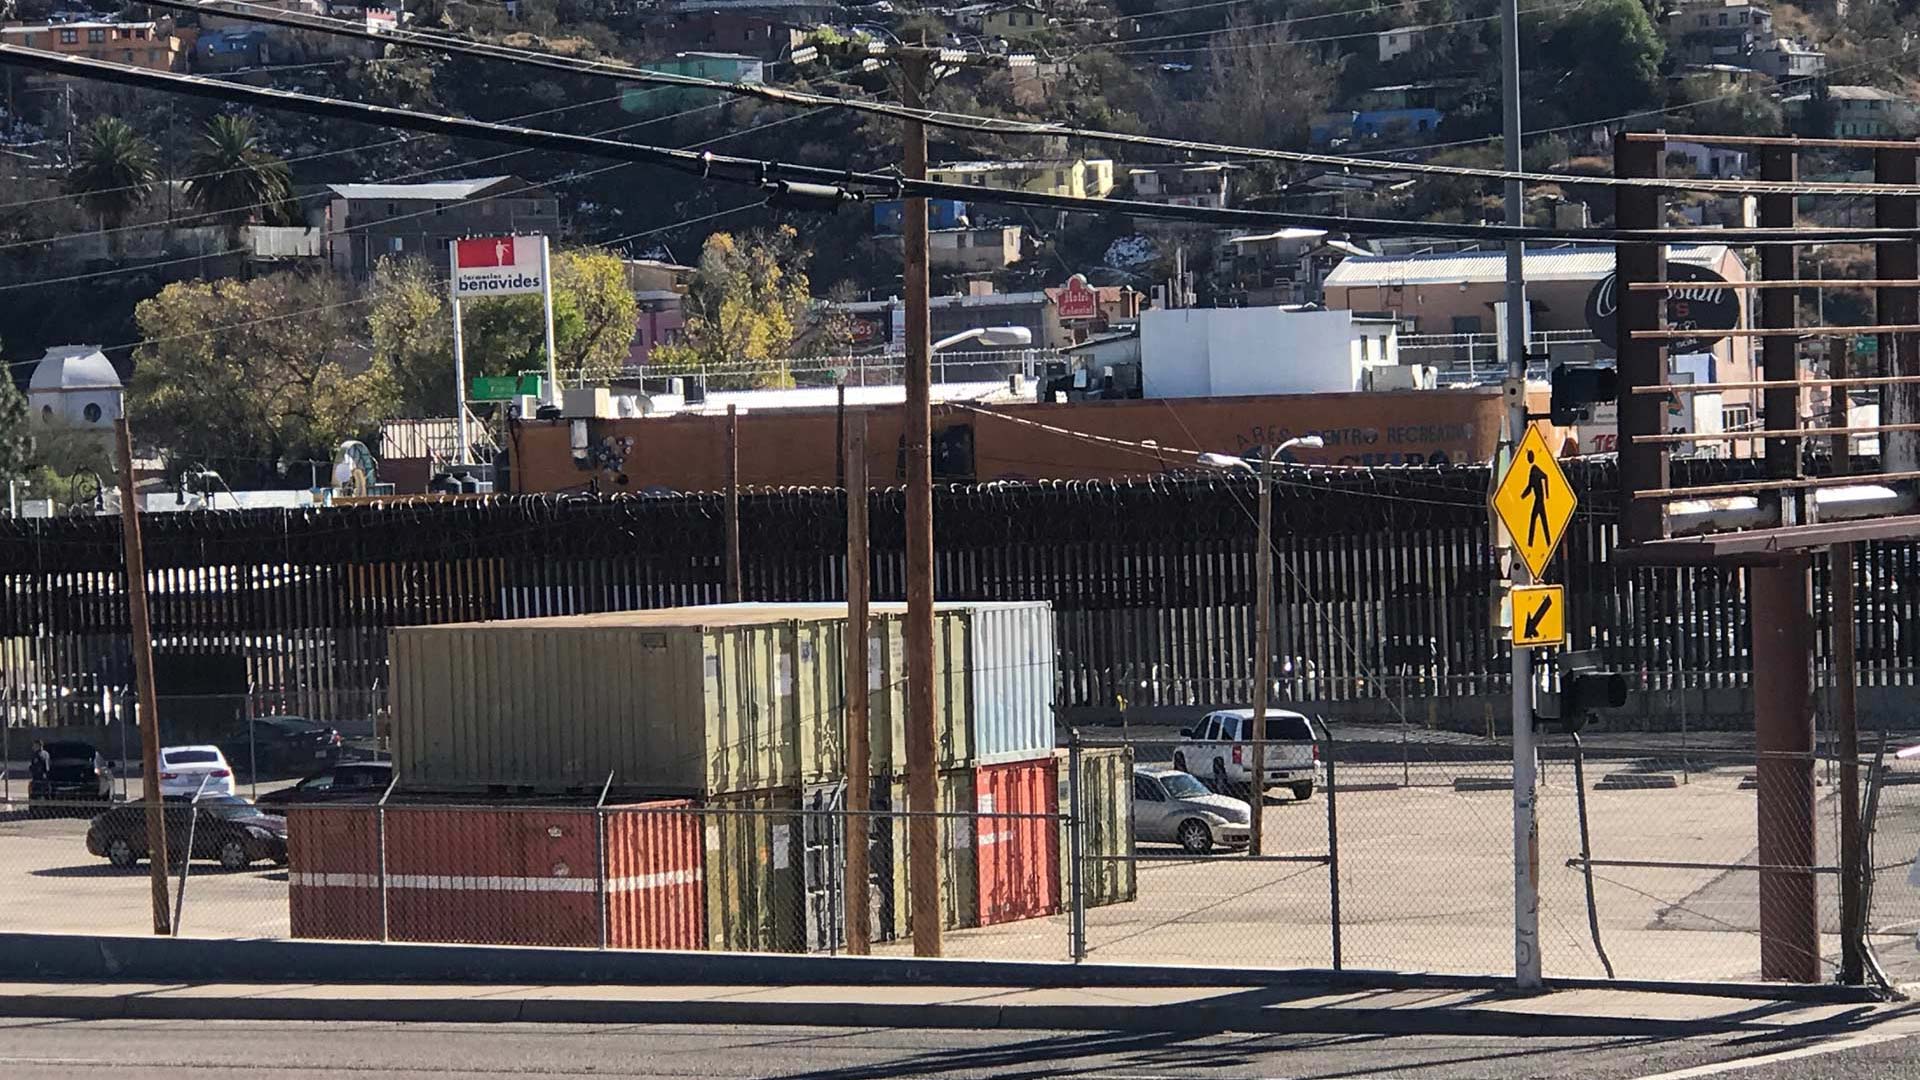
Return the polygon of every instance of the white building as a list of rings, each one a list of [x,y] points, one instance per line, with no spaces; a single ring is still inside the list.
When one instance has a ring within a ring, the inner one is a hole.
[[[63,423],[76,428],[99,430],[105,437],[122,414],[123,384],[114,367],[98,346],[92,345],[52,346],[38,363],[30,380],[27,396],[30,410],[47,423]]]
[[[1148,399],[1362,391],[1375,386],[1374,369],[1397,368],[1399,361],[1396,321],[1343,310],[1301,310],[1278,307],[1150,309],[1141,313],[1140,348],[1143,393]]]
[[[1386,64],[1413,51],[1420,31],[1416,28],[1404,27],[1378,32],[1377,37],[1377,55],[1379,63]]]

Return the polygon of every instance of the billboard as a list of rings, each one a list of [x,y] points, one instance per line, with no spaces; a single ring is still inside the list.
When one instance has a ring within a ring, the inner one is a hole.
[[[546,240],[545,236],[504,236],[464,239],[455,241],[452,274],[453,292],[456,300],[519,294],[543,293],[545,285],[543,269]]]
[[[1057,316],[1060,320],[1090,320],[1099,317],[1098,296],[1083,275],[1075,274],[1069,279],[1056,298]]]

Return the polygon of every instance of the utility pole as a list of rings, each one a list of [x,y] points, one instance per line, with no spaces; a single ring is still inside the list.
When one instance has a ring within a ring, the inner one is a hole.
[[[1272,469],[1277,451],[1262,448],[1258,479],[1258,504],[1255,613],[1256,639],[1250,744],[1250,778],[1248,796],[1250,811],[1250,855],[1263,856],[1265,788],[1265,731],[1268,706],[1272,644]]]
[[[849,419],[844,444],[847,509],[847,558],[846,585],[848,612],[845,628],[845,707],[844,711],[846,767],[845,826],[845,917],[848,953],[866,956],[871,943],[869,858],[870,815],[869,682],[869,567],[866,414],[860,411]]]
[[[167,878],[168,854],[160,781],[157,694],[153,665],[152,642],[145,579],[144,555],[136,497],[130,430],[125,417],[115,420],[120,473],[119,483],[122,505],[123,547],[127,576],[130,641],[139,702],[142,749],[142,771],[151,890],[153,933],[164,936],[173,932]]]
[[[903,199],[905,342],[906,571],[907,727],[909,878],[912,935],[916,957],[937,957],[942,955],[940,838],[935,747],[937,738],[934,693],[934,606],[930,388],[931,378],[927,201],[923,196]],[[902,99],[910,109],[924,109],[937,50],[906,48],[892,53]],[[928,150],[924,124],[916,119],[903,120],[903,176],[909,180],[925,180]]]
[[[1531,652],[1524,648],[1513,648],[1511,665],[1512,701],[1514,875],[1514,941],[1516,986],[1522,990],[1540,990],[1542,983],[1538,922],[1539,843],[1537,813],[1537,760],[1533,729],[1533,696]],[[1509,367],[1504,387],[1510,435],[1516,447],[1529,424],[1527,405],[1527,318],[1523,243],[1517,240],[1506,243],[1505,335]],[[1501,46],[1504,164],[1514,174],[1522,168],[1522,151],[1517,0],[1503,0],[1501,11]],[[1504,190],[1504,221],[1511,226],[1524,226],[1524,190],[1520,181],[1508,179]],[[1531,574],[1515,552],[1508,558],[1514,586],[1531,584]]]

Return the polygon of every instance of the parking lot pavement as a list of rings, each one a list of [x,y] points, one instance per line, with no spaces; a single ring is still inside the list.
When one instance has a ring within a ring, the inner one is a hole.
[[[1341,768],[1338,814],[1342,964],[1346,967],[1503,974],[1512,966],[1511,794],[1505,790],[1458,791],[1455,779],[1498,775],[1497,765],[1470,763],[1413,766],[1404,789],[1401,766],[1389,763]],[[1143,846],[1138,867],[1136,900],[1088,910],[1088,960],[1095,961],[1278,967],[1333,965],[1329,870],[1319,862],[1257,862],[1235,856],[1185,858],[1174,848]],[[1603,945],[1619,977],[1659,979],[1749,979],[1759,970],[1754,875],[1737,871],[1610,868],[1595,874],[1595,900]],[[83,819],[0,821],[0,924],[19,930],[143,933],[149,929],[147,875],[115,869],[85,851]],[[1587,774],[1594,855],[1605,858],[1736,863],[1753,859],[1755,795],[1740,789],[1741,769],[1700,772],[1673,789],[1592,790],[1606,769]],[[1541,785],[1541,947],[1548,976],[1605,976],[1590,933],[1582,874],[1565,863],[1580,852],[1571,773],[1564,765],[1549,765]],[[233,874],[196,862],[190,876],[182,932],[193,936],[284,936],[288,931],[287,874],[265,866]],[[946,952],[961,957],[1065,960],[1069,953],[1066,915],[948,933]],[[1264,808],[1268,854],[1323,855],[1329,850],[1326,792],[1301,803],[1275,791]],[[1874,906],[1916,896],[1902,871],[1889,871]],[[1875,938],[1904,963],[1915,951],[1909,930]],[[1822,801],[1822,857],[1829,854],[1832,804]],[[1838,962],[1838,941],[1830,936],[1822,944],[1828,962]],[[1920,838],[1920,806],[1914,807],[1912,833]],[[1823,928],[1837,930],[1829,900]],[[906,952],[905,943],[888,943],[880,952]],[[1891,843],[1907,844],[1908,834],[1895,829]]]

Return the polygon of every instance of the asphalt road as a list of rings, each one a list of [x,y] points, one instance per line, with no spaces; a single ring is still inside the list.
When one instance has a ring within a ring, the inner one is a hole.
[[[1410,1080],[1551,1077],[1557,1080],[1633,1080],[1781,1051],[1784,1046],[1709,1040],[1616,1040],[1274,1036],[1182,1036],[1061,1032],[912,1031],[699,1026],[411,1025],[0,1020],[0,1074],[12,1080],[63,1080],[98,1077],[105,1068],[136,1078],[332,1080],[357,1074],[442,1080],[502,1077],[607,1077],[817,1080],[886,1080],[894,1077],[1116,1080],[1254,1080],[1316,1080],[1388,1076]],[[1739,1080],[1796,1080],[1843,1075],[1853,1080],[1911,1077],[1920,1069],[1920,1041],[1905,1039],[1753,1070],[1718,1073]]]

